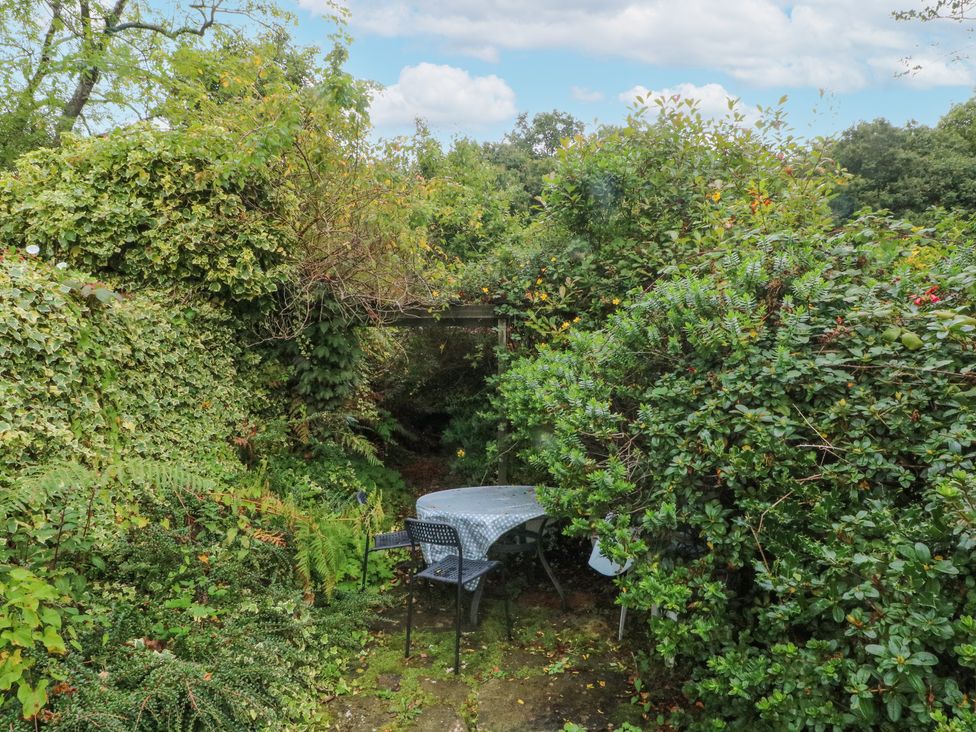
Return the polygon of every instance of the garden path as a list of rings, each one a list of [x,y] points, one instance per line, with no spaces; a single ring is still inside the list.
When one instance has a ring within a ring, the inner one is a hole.
[[[616,641],[617,620],[616,591],[611,581],[586,569],[587,547],[584,542],[563,541],[550,558],[567,591],[568,611],[560,612],[558,598],[539,568],[530,562],[512,574],[514,642],[506,640],[500,588],[489,588],[482,606],[480,627],[463,629],[461,674],[453,674],[453,597],[449,589],[437,586],[417,594],[412,658],[404,660],[405,594],[400,582],[390,583],[391,603],[371,628],[372,640],[348,670],[348,690],[328,700],[329,729],[345,732],[396,732],[403,730],[427,732],[547,732],[551,730],[614,730],[624,722],[640,725],[640,709],[632,704],[634,659],[626,636],[622,644]],[[446,459],[425,455],[399,467],[405,480],[416,494],[460,484],[446,469]]]

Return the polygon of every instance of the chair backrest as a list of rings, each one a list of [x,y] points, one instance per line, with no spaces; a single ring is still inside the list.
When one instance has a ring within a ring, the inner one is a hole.
[[[460,554],[461,544],[457,530],[449,524],[441,522],[426,521],[408,518],[405,522],[407,532],[413,545],[426,544],[455,547]]]
[[[361,490],[356,493],[356,500],[359,505],[366,505],[368,500],[366,492]]]

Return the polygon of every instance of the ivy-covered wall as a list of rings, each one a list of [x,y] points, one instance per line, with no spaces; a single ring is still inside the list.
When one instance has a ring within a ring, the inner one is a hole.
[[[236,456],[231,440],[241,435],[254,415],[269,408],[271,396],[262,384],[266,369],[259,354],[247,348],[226,314],[206,304],[173,304],[157,293],[119,294],[87,275],[15,250],[5,250],[0,261],[0,481],[9,478],[20,468],[66,458],[87,463],[120,453],[153,458],[172,454],[228,460]]]

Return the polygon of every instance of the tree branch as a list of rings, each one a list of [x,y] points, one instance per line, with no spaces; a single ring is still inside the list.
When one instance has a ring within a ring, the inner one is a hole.
[[[199,26],[184,26],[177,28],[170,28],[162,24],[142,21],[131,21],[120,23],[106,24],[105,34],[113,34],[129,30],[145,30],[160,34],[174,40],[183,35],[192,35],[203,36],[207,30],[216,25],[216,15],[219,10],[223,0],[215,0],[209,7],[203,3],[192,4],[190,7],[198,11],[204,19]]]

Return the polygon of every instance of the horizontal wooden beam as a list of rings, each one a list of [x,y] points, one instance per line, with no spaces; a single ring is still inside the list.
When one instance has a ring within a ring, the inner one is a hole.
[[[426,309],[410,309],[394,315],[384,322],[389,325],[395,327],[427,327],[443,325],[478,327],[497,327],[500,316],[496,314],[494,305],[484,304],[474,304],[472,305],[455,305],[439,311],[430,311]]]

